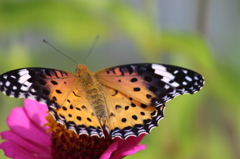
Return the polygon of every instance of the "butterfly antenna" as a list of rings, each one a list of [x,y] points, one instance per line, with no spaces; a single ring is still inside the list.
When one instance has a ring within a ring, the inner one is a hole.
[[[87,59],[94,47],[96,43],[100,36],[98,35],[97,35],[94,41],[94,42],[91,47],[89,51],[85,57],[83,63],[85,64],[86,59]]]
[[[44,39],[43,38],[43,42],[47,44],[59,53],[66,57],[67,58],[72,61],[77,65],[79,64],[74,60],[59,50],[47,41]]]

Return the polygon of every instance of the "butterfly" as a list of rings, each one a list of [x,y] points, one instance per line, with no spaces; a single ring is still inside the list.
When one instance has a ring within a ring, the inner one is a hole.
[[[199,74],[191,70],[175,66],[163,64],[149,63],[142,63],[138,64],[132,64],[116,66],[103,69],[94,73],[89,70],[85,65],[81,64],[77,65],[76,74],[65,71],[48,68],[25,68],[13,70],[0,75],[0,91],[9,96],[17,98],[30,98],[45,104],[48,106],[49,112],[57,122],[63,125],[69,130],[71,130],[80,135],[84,134],[90,136],[96,136],[101,138],[106,136],[105,131],[112,138],[118,137],[124,139],[133,136],[138,136],[141,134],[148,134],[153,128],[158,126],[159,120],[164,116],[163,111],[165,107],[165,103],[170,100],[179,95],[187,94],[192,94],[199,91],[203,87],[204,81],[203,77]]]

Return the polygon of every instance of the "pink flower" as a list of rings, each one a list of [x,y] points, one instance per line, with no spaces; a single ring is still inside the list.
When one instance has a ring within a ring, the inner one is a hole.
[[[46,116],[48,116],[47,110],[47,106],[39,103],[35,101],[29,99],[25,99],[24,103],[24,107],[18,107],[13,109],[7,119],[7,123],[10,129],[9,131],[5,131],[0,133],[0,135],[5,141],[1,143],[0,148],[4,151],[6,156],[11,158],[18,159],[52,159],[52,138],[51,133],[45,133],[50,128],[46,126],[44,128],[43,125],[47,123]],[[145,149],[145,145],[137,145],[142,139],[145,135],[141,135],[138,137],[130,137],[125,140],[120,139],[116,138],[111,142],[106,150],[101,155],[100,159],[119,159],[125,157],[123,156],[131,155],[141,150]],[[79,158],[92,158],[88,157],[82,156]],[[84,149],[88,149],[87,147]]]

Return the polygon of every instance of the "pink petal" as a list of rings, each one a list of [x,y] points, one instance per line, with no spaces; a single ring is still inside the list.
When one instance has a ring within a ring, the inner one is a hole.
[[[46,105],[40,103],[30,99],[25,99],[24,102],[24,109],[26,113],[31,120],[35,125],[40,127],[40,129],[42,129],[44,131],[48,129],[48,127],[43,127],[44,124],[48,122],[46,121],[45,117],[48,116],[48,112],[47,114],[48,109]]]
[[[116,138],[115,140],[119,142],[118,145],[118,149],[115,153],[114,151],[114,156],[110,159],[117,159],[121,158],[125,156],[134,154],[139,151],[142,150],[144,150],[146,147],[146,145],[138,145],[138,144],[143,138],[146,134],[143,134],[138,137],[130,137],[125,140],[119,139],[121,138]]]
[[[119,138],[115,138],[115,142],[109,146],[109,147],[100,158],[101,159],[120,159],[128,155],[132,155],[141,150],[143,150],[147,147],[144,145],[138,145],[138,143],[142,140],[145,135],[146,134],[143,134],[138,137],[130,137],[125,140]]]
[[[38,126],[31,121],[28,117],[26,113],[23,108],[19,107],[18,108],[14,108],[7,119],[7,123],[11,130],[19,136],[26,140],[28,140],[32,142],[34,142],[34,144],[38,144],[44,146],[50,146],[51,142],[50,141],[50,135],[43,131],[46,131],[41,127]],[[38,116],[36,112],[36,116],[35,119],[40,121]]]
[[[109,159],[113,152],[117,149],[118,145],[118,142],[115,142],[108,147],[108,148],[100,158],[101,159]]]
[[[50,146],[51,142],[50,139],[50,135],[46,133],[46,129],[41,126],[42,124],[46,122],[45,118],[46,114],[46,106],[38,103],[32,100],[25,100],[25,105],[23,109],[23,107],[19,107],[12,109],[7,119],[7,123],[11,130],[0,133],[1,138],[7,140],[0,144],[0,149],[4,150],[6,156],[16,159],[52,159]],[[41,125],[39,123],[43,123],[41,124]]]
[[[20,147],[13,142],[9,141],[4,141],[6,142],[1,143],[0,148],[5,150],[5,155],[11,158],[18,159],[50,159],[52,158],[51,155],[47,154],[38,154],[27,149]]]
[[[141,150],[144,150],[146,147],[146,145],[137,145],[135,146],[130,149],[126,151],[124,151],[121,153],[116,154],[110,159],[120,159],[126,156],[135,154],[136,153]]]
[[[2,138],[3,139],[8,140],[3,142],[7,142],[9,141],[15,143],[13,144],[20,146],[18,147],[26,148],[30,151],[32,151],[38,153],[47,153],[45,152],[49,153],[51,152],[50,148],[48,146],[44,146],[36,144],[35,144],[32,142],[24,139],[19,136],[11,131],[5,131],[0,134]],[[1,144],[0,147],[1,149]]]

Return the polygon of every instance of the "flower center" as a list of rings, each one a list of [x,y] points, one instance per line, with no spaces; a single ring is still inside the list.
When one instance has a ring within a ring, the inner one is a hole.
[[[46,118],[48,122],[45,126],[49,126],[50,128],[46,131],[51,132],[51,138],[52,144],[51,146],[53,159],[93,159],[100,158],[100,157],[107,149],[113,141],[111,138],[100,138],[95,136],[91,137],[90,137],[86,135],[78,135],[74,132],[70,130],[68,130],[62,125],[58,123],[53,119],[52,115],[48,115]]]

